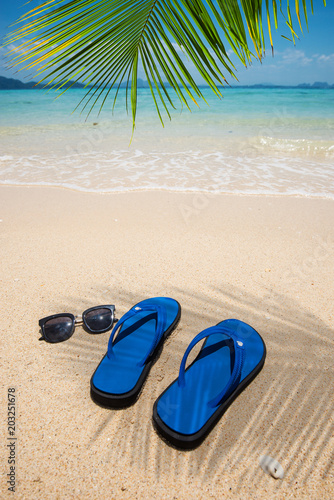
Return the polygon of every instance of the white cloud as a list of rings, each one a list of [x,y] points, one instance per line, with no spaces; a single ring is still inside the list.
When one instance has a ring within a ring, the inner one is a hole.
[[[292,64],[296,64],[304,66],[309,64],[314,61],[312,56],[310,57],[306,56],[305,52],[297,49],[293,49],[289,48],[280,54],[282,61],[281,59],[282,64],[286,64],[288,65]]]
[[[292,66],[296,68],[311,66],[318,64],[324,64],[328,66],[333,65],[334,61],[334,53],[330,54],[322,54],[316,53],[311,55],[307,54],[303,51],[295,48],[289,48],[282,52],[275,52],[275,66],[282,69],[282,66]]]
[[[334,63],[334,53],[327,55],[318,55],[317,60],[320,63]]]
[[[19,44],[19,45],[12,43],[5,47],[4,46],[5,50],[6,53],[10,52],[19,54],[23,54],[26,50],[26,48],[20,46],[26,42],[24,41],[26,40],[22,39]]]

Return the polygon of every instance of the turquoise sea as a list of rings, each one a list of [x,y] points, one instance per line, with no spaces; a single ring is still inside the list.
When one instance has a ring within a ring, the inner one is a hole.
[[[71,113],[86,93],[81,89],[70,90],[56,100],[56,93],[39,90],[0,91],[0,184],[19,185],[48,185],[95,192],[115,192],[131,190],[158,189],[249,194],[297,195],[334,198],[334,90],[282,89],[227,89],[222,89],[223,99],[217,99],[209,89],[202,89],[208,104],[201,101],[199,110],[193,103],[191,113],[176,101],[177,109],[172,111],[172,122],[165,115],[165,128],[161,125],[148,89],[138,89],[139,104],[136,130],[131,144],[132,117],[125,112],[125,90],[120,91],[119,100],[112,114],[112,98],[98,117],[96,110],[86,119],[86,111]]]

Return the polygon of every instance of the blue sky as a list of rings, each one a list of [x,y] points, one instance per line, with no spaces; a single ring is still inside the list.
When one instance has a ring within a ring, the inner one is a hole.
[[[270,46],[268,45],[267,55],[262,63],[254,62],[251,67],[245,68],[235,60],[238,71],[239,84],[267,83],[293,85],[300,83],[312,83],[316,81],[325,81],[334,85],[334,38],[333,34],[334,16],[334,0],[328,0],[328,5],[324,8],[322,0],[314,0],[314,15],[309,17],[309,33],[304,29],[304,35],[301,34],[295,45],[281,37],[281,34],[288,36],[289,32],[283,20],[274,36],[275,57],[271,56]],[[0,0],[1,13],[0,26],[0,35],[1,39],[8,31],[8,25],[15,20],[27,10],[41,3],[36,0],[27,5],[22,7],[24,0]],[[4,49],[0,49],[0,75],[3,76],[24,79],[24,72],[17,74],[5,69],[5,64],[3,59]],[[231,84],[235,83],[232,79],[228,79]]]

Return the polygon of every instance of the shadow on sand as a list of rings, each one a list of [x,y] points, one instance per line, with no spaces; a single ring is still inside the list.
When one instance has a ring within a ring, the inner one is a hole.
[[[246,483],[260,485],[269,479],[259,466],[260,455],[268,454],[280,462],[286,473],[284,485],[305,484],[316,470],[321,470],[320,478],[324,479],[333,472],[333,456],[330,442],[334,429],[333,415],[334,405],[330,381],[333,377],[334,332],[318,318],[301,308],[297,301],[267,290],[262,297],[223,283],[220,289],[209,287],[198,292],[170,288],[165,292],[179,301],[182,307],[182,316],[178,327],[167,341],[161,356],[152,369],[140,398],[132,407],[121,410],[102,409],[86,399],[77,413],[89,413],[90,419],[82,437],[88,448],[98,447],[105,460],[113,467],[125,460],[129,467],[153,471],[158,482],[162,473],[170,477],[170,481],[181,483],[195,480],[212,485],[233,474],[240,488]],[[190,452],[179,451],[169,446],[158,437],[152,426],[152,409],[155,399],[177,375],[180,361],[187,345],[196,333],[227,318],[237,318],[250,324],[258,331],[266,342],[267,354],[265,366],[259,375],[235,401],[200,447]],[[75,368],[88,394],[90,377],[106,350],[109,334],[93,336],[77,332],[71,340],[58,346],[56,370],[65,371]],[[109,295],[115,297],[118,318],[143,297],[113,289]],[[79,300],[66,298],[71,307]]]

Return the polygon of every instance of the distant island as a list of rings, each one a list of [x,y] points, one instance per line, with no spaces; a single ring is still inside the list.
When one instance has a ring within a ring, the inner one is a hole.
[[[232,88],[285,88],[306,89],[334,89],[334,84],[330,85],[326,82],[315,82],[312,84],[307,83],[303,83],[296,85],[286,85],[264,84],[257,84],[249,85],[235,86]]]
[[[37,82],[31,81],[26,83],[21,81],[21,80],[0,76],[0,90],[17,90],[45,88],[43,84],[37,84]],[[71,88],[84,88],[84,85],[80,83],[74,83],[73,87]]]
[[[39,84],[34,81],[26,82],[22,82],[21,80],[0,76],[0,90],[17,90],[49,88],[55,84],[50,85],[46,84]],[[81,83],[69,81],[65,84],[64,88],[69,87],[74,89],[85,88],[85,85]],[[139,78],[138,77],[137,84],[138,88],[149,88],[149,84],[145,81]],[[127,83],[122,83],[120,88],[125,88]],[[92,85],[88,85],[86,88],[92,88]]]
[[[229,88],[249,88],[251,89],[274,88],[286,88],[309,89],[334,89],[334,84],[330,85],[326,82],[314,82],[313,84],[303,83],[294,86],[290,85],[259,84],[247,85],[233,85]],[[22,82],[21,80],[0,76],[0,90],[14,90],[35,89],[48,88],[52,85],[43,85],[33,81],[27,82]],[[74,82],[69,81],[65,86],[75,89],[85,88],[85,85],[78,82]],[[137,78],[137,88],[149,88],[148,82],[139,78]],[[125,88],[127,84],[122,82],[121,88]],[[207,86],[198,85],[202,88]],[[166,82],[166,87],[170,87]],[[225,89],[230,87],[226,86]]]

